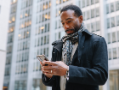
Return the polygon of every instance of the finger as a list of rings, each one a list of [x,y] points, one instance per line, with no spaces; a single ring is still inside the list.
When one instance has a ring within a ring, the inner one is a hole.
[[[42,62],[40,61],[41,66],[42,66]]]
[[[44,66],[43,65],[42,70],[50,70],[54,68],[53,66]]]
[[[45,70],[42,72],[47,73],[51,73],[51,70]]]
[[[51,66],[52,65],[53,66],[54,64],[54,66],[58,64],[55,62],[47,61],[43,61],[42,65],[43,63],[43,65],[47,64]]]

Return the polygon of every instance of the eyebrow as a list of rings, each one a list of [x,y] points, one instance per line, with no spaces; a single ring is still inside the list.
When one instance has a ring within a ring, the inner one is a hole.
[[[73,19],[71,18],[67,18],[66,21],[70,19]],[[61,22],[63,22],[62,20]]]

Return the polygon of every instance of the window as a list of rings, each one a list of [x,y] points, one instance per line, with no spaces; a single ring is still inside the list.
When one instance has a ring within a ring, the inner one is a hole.
[[[90,0],[86,0],[87,4],[88,7],[90,3]]]
[[[116,41],[116,35],[114,31],[112,34],[112,43],[115,43]]]
[[[110,18],[108,18],[107,21],[107,29],[110,28]]]
[[[47,90],[46,86],[42,83],[42,79],[33,79],[32,88],[34,90]],[[18,90],[20,90],[19,88]],[[24,90],[26,90],[25,88]]]
[[[99,0],[95,0],[95,3],[99,3]]]
[[[8,46],[7,49],[7,53],[12,53],[12,46]]]
[[[100,21],[97,21],[96,24],[96,31],[100,31]]]
[[[99,8],[97,8],[95,9],[96,15],[96,17],[98,17],[100,13],[99,10]]]
[[[85,13],[84,11],[83,14],[84,20],[86,20]]]
[[[111,12],[114,12],[114,3],[111,3],[110,6]]]
[[[111,49],[109,49],[108,52],[108,59],[111,60],[112,58],[111,54],[112,55],[111,53]]]
[[[95,30],[95,23],[91,23],[91,31],[94,32]]]
[[[26,86],[27,86],[26,82],[28,81],[24,80],[21,80],[23,81],[15,81],[15,90],[26,90]]]
[[[115,18],[113,16],[111,19],[111,27],[115,27]]]
[[[91,0],[91,4],[94,4],[94,0]]]
[[[118,69],[116,70],[110,70],[109,77],[110,75],[109,80],[109,86],[110,90],[119,90],[119,70]]]
[[[82,8],[85,7],[85,0],[82,0]]]
[[[11,68],[7,67],[5,69],[5,76],[9,76],[10,74],[10,69]]]
[[[9,55],[6,59],[6,65],[10,64],[11,62],[12,57],[10,56]]]
[[[113,59],[117,59],[117,53],[116,48],[113,48]]]
[[[119,43],[119,31],[117,31],[117,40]]]
[[[119,10],[119,1],[117,1],[116,4],[116,10]]]
[[[90,19],[90,11],[87,11],[87,19]]]
[[[90,24],[87,24],[87,28],[90,32],[91,31],[90,26]]]
[[[94,18],[95,16],[95,10],[93,8],[91,11],[91,18]]]
[[[119,16],[116,16],[116,23],[118,27],[119,25]]]
[[[109,11],[109,4],[107,4],[106,7],[106,12],[108,15]]]
[[[62,38],[61,37],[61,32],[59,32],[58,35],[58,39]]]
[[[108,44],[112,43],[111,42],[111,36],[109,32],[108,34]]]

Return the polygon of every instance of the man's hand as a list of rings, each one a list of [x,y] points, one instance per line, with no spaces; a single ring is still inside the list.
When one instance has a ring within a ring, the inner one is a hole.
[[[46,77],[51,78],[52,78],[53,75],[46,75],[47,74],[47,72],[43,70],[42,69],[43,65],[44,67],[45,65],[44,66],[40,60],[41,67],[41,71],[43,72],[44,75],[45,73]],[[45,59],[43,62],[46,61]]]
[[[43,72],[46,76],[51,75],[63,76],[66,75],[66,71],[68,70],[68,67],[64,62],[60,61],[53,62],[49,61],[43,61],[42,64],[42,70]],[[48,64],[48,66],[45,66],[45,64]]]

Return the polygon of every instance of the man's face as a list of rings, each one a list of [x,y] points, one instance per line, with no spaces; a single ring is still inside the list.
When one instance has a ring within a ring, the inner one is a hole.
[[[61,22],[64,28],[66,33],[69,35],[79,30],[80,27],[83,20],[83,17],[81,16],[77,17],[79,16],[76,16],[74,11],[72,10],[66,10],[68,11],[63,11],[61,14]]]

